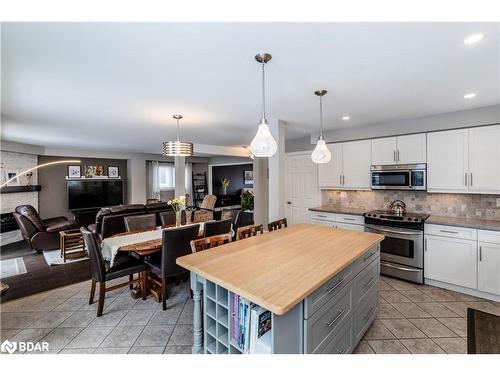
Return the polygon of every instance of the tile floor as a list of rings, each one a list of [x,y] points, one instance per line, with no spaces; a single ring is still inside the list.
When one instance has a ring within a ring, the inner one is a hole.
[[[48,341],[51,353],[190,353],[193,337],[193,328],[192,324],[193,304],[189,296],[189,283],[185,282],[170,288],[167,312],[162,310],[160,305],[150,298],[145,301],[132,299],[127,288],[119,289],[108,293],[103,317],[96,318],[96,304],[88,305],[90,282],[86,281],[35,295],[0,304],[0,329],[1,340],[10,339],[14,341]],[[466,353],[466,308],[472,307],[500,315],[500,303],[493,302],[434,287],[417,285],[383,276],[380,283],[380,308],[376,319],[356,349],[355,353],[387,354],[406,353]]]
[[[15,341],[49,342],[50,353],[191,353],[193,334],[192,322],[193,304],[189,296],[189,283],[185,282],[169,288],[169,297],[166,311],[162,310],[161,306],[149,297],[146,301],[131,299],[129,288],[123,288],[107,293],[104,314],[101,318],[96,317],[96,303],[88,305],[90,281],[87,281],[0,304],[0,331],[1,341],[8,339]]]
[[[380,284],[380,307],[376,319],[366,333],[354,352],[361,354],[442,354],[446,353],[453,354],[466,353],[466,322],[467,308],[470,307],[500,315],[500,303],[493,302],[459,293],[425,285],[418,285],[382,276]]]

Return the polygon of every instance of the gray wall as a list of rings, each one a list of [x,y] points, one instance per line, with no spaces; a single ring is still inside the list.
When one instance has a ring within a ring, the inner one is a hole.
[[[500,123],[500,104],[490,106],[460,111],[450,112],[417,118],[381,123],[376,123],[363,126],[329,130],[324,132],[324,137],[327,143],[391,136],[395,135],[427,132],[450,129],[486,125]],[[306,151],[314,149],[314,145],[310,137],[287,140],[285,147],[286,152]],[[313,139],[317,139],[316,135],[312,135]]]
[[[66,216],[73,219],[73,214],[67,209],[67,193],[66,186],[67,164],[62,164],[40,169],[38,173],[38,181],[41,186],[41,190],[39,193],[39,212],[42,218],[47,218],[57,216]],[[80,158],[81,162],[81,166],[90,165],[102,165],[105,169],[105,173],[107,173],[107,166],[118,166],[123,181],[124,191],[124,203],[127,203],[127,160],[115,159]],[[54,161],[68,159],[63,157],[39,156],[39,164]]]

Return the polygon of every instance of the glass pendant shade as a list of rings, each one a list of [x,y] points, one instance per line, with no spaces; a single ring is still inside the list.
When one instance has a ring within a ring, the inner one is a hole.
[[[189,142],[170,141],[168,142],[163,142],[163,155],[166,156],[193,156],[193,143]]]
[[[330,162],[331,158],[331,153],[323,139],[319,139],[316,146],[311,155],[311,158],[314,163],[322,164]]]
[[[250,149],[254,157],[271,157],[276,153],[277,149],[277,144],[270,131],[269,126],[266,122],[263,121],[259,124],[257,133],[253,139],[250,144]]]

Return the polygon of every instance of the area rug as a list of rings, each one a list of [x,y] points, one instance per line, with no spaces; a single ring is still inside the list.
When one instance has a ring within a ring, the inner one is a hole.
[[[10,259],[0,261],[1,279],[2,279],[22,274],[27,273],[26,267],[22,257]]]
[[[60,254],[61,254],[60,250],[58,248],[57,250],[43,251],[43,255],[47,264],[50,266],[64,265],[66,264],[78,262],[83,261],[89,259],[88,256],[74,259],[71,259],[67,258],[65,263],[64,261]]]

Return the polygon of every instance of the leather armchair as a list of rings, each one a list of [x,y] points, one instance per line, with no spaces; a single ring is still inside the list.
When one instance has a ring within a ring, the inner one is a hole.
[[[189,223],[198,223],[213,220],[214,209],[217,198],[215,195],[206,195],[203,200],[199,207],[194,206],[190,206],[186,207],[186,221],[189,225]]]
[[[74,220],[69,220],[65,217],[61,216],[42,220],[35,208],[30,205],[17,206],[13,215],[21,231],[23,237],[28,244],[30,248],[38,251],[58,249],[60,246],[60,240],[59,231],[79,228]]]

